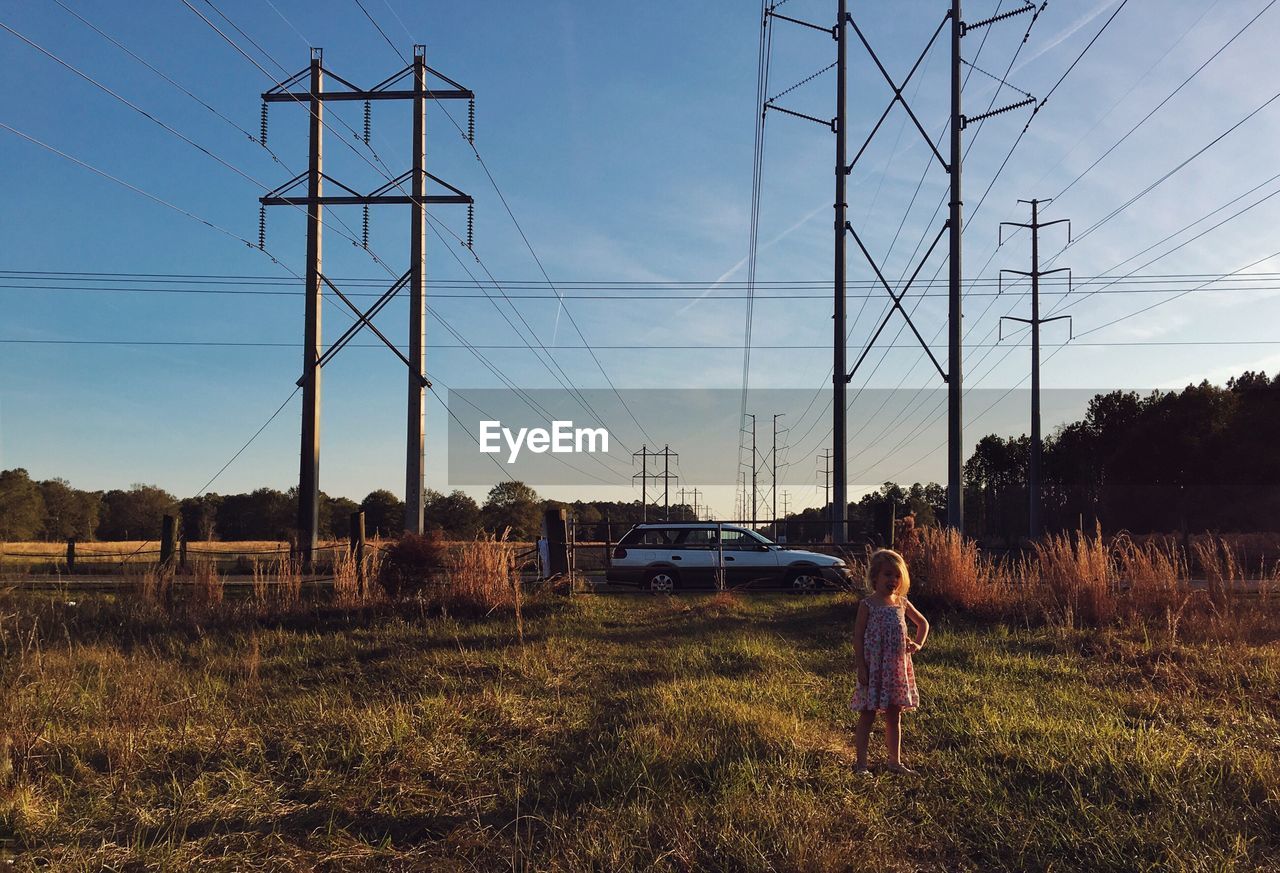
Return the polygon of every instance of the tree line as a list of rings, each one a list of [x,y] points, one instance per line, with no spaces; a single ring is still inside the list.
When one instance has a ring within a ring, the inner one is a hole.
[[[1082,419],[1061,427],[1044,439],[1042,482],[1044,524],[1049,531],[1101,526],[1110,532],[1122,529],[1137,533],[1193,531],[1247,532],[1280,530],[1280,376],[1269,379],[1265,373],[1246,372],[1218,387],[1205,381],[1178,391],[1156,391],[1145,396],[1121,390],[1093,396]],[[992,435],[982,438],[965,467],[967,529],[975,536],[1013,538],[1027,535],[1029,437],[1002,438]]]
[[[32,480],[25,469],[0,470],[0,541],[62,541],[73,537],[82,541],[154,540],[160,537],[163,515],[179,516],[183,533],[189,541],[289,540],[297,529],[297,488],[284,492],[267,487],[240,494],[207,493],[196,497],[180,498],[154,485],[136,484],[127,489],[89,491],[75,488],[64,479]],[[474,536],[481,530],[505,527],[520,504],[511,500],[507,489],[498,487],[482,506],[461,490],[446,494],[428,490],[425,508],[426,525],[453,538]],[[362,509],[368,536],[396,537],[403,528],[404,501],[383,488],[370,492],[360,501],[321,493],[319,504],[319,533],[322,538],[342,538],[348,534],[350,514]]]
[[[1118,390],[1094,396],[1081,420],[1060,427],[1044,439],[1043,476],[1044,517],[1047,530],[1101,527],[1142,533],[1196,530],[1255,531],[1280,529],[1280,380],[1248,371],[1220,387],[1205,382],[1177,391],[1155,391],[1146,396]],[[137,484],[122,490],[84,491],[59,478],[34,482],[24,469],[0,470],[0,541],[49,540],[157,540],[163,515],[178,515],[187,540],[289,540],[296,528],[297,492],[263,488],[247,493],[179,498],[154,485]],[[426,492],[425,526],[455,540],[508,529],[513,540],[531,540],[540,533],[544,509],[562,507],[584,527],[580,538],[602,539],[608,519],[615,537],[646,516],[640,501],[546,501],[524,482],[506,482],[492,487],[482,505],[462,491]],[[965,465],[966,532],[988,542],[1015,540],[1027,534],[1029,437],[983,436]],[[936,524],[945,503],[945,489],[937,483],[885,486],[849,504],[850,538],[882,539],[896,517],[912,514],[920,525]],[[403,501],[382,488],[357,501],[320,493],[320,536],[344,538],[351,513],[363,510],[368,536],[396,537],[403,528]],[[826,506],[790,514],[777,531],[791,541],[822,539],[829,531]],[[680,503],[669,508],[671,520],[693,519],[693,507]],[[649,506],[648,517],[655,521],[662,510]]]
[[[1219,387],[1206,381],[1174,391],[1154,391],[1146,395],[1118,390],[1094,395],[1080,420],[1062,425],[1042,440],[1042,514],[1046,533],[1078,529],[1136,533],[1249,532],[1280,530],[1280,377],[1249,371]],[[964,467],[966,533],[987,545],[1011,545],[1029,534],[1029,436],[1003,437],[992,434],[981,438]],[[883,538],[893,517],[914,514],[917,524],[932,525],[944,512],[946,489],[934,483],[903,488],[889,483],[849,505],[850,537]],[[821,530],[829,511],[822,507],[795,515],[811,532]]]

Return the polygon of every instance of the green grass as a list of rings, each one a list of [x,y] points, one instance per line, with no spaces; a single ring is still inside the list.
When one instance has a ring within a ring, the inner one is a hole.
[[[113,606],[0,599],[4,646],[0,720],[9,765],[0,760],[0,839],[7,839],[19,869],[508,870],[1251,870],[1277,866],[1280,841],[1280,646],[1167,645],[1138,631],[1094,633],[1015,629],[938,616],[927,649],[916,658],[923,707],[904,717],[904,756],[923,776],[858,778],[851,773],[852,597],[584,597],[529,606],[520,647],[511,616],[464,620],[390,611],[359,615],[313,612],[247,629],[242,622],[109,624]],[[34,635],[24,616],[44,612]],[[877,727],[872,762],[883,759]]]

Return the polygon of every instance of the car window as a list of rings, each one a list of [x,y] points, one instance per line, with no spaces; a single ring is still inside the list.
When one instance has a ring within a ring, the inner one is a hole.
[[[655,547],[669,545],[673,539],[672,535],[674,531],[650,528],[633,530],[626,535],[619,544],[623,546],[644,547],[644,546]]]
[[[723,534],[723,547],[727,550],[756,550],[761,544],[759,540],[752,536],[747,531],[741,530],[724,529]]]
[[[716,531],[713,529],[695,529],[683,530],[683,535],[679,540],[680,544],[687,547],[698,548],[705,548],[716,547],[717,543],[716,538]]]

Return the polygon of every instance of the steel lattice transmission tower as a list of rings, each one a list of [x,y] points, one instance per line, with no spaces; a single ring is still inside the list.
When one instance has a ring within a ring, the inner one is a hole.
[[[426,109],[427,100],[474,99],[474,94],[426,65],[424,45],[413,46],[413,61],[367,91],[324,69],[322,48],[312,49],[310,66],[263,93],[263,140],[266,133],[266,103],[294,103],[309,109],[309,168],[261,198],[262,206],[304,206],[307,213],[307,251],[303,373],[297,384],[303,389],[298,528],[299,547],[304,566],[310,567],[318,536],[321,368],[363,328],[367,327],[408,367],[405,531],[416,533],[423,531],[423,499],[425,488],[425,392],[430,386],[425,374],[425,242],[427,204],[473,204],[472,197],[425,171]],[[324,206],[365,206],[380,205],[410,205],[411,236],[408,268],[368,310],[362,311],[322,272],[322,238]],[[364,101],[367,144],[370,101],[380,100],[409,100],[412,104],[412,168],[366,195],[355,191],[323,172],[324,106],[329,101]],[[373,323],[373,318],[406,286],[409,290],[409,354],[407,358]],[[321,319],[323,290],[327,287],[356,315],[356,321],[326,351],[322,347]],[[444,81],[448,88],[428,88],[428,75]],[[446,190],[444,194],[427,194],[428,180]],[[344,193],[328,196],[322,192],[327,181]],[[326,76],[338,83],[340,90],[325,91]],[[306,91],[290,90],[307,81]],[[305,185],[305,194],[290,193]]]
[[[900,313],[948,387],[948,526],[963,527],[962,469],[963,465],[962,382],[962,132],[968,124],[1036,102],[1031,97],[968,119],[962,112],[961,39],[969,32],[1036,9],[1032,3],[968,25],[961,19],[961,0],[951,0],[946,14],[902,82],[895,81],[848,10],[846,0],[838,0],[836,25],[828,28],[778,13],[775,6],[766,9],[766,16],[830,34],[837,44],[836,114],[828,120],[783,108],[769,99],[763,107],[822,124],[835,133],[834,308],[832,469],[833,476],[832,535],[835,542],[847,541],[847,466],[846,387],[895,312]],[[950,180],[950,215],[902,288],[896,293],[847,217],[846,181],[896,104],[900,104]],[[924,128],[902,93],[947,25],[950,31],[951,63],[950,161],[944,158],[937,144]],[[949,234],[948,366],[944,370],[901,303],[944,234]],[[851,235],[893,303],[851,370],[846,370],[846,235]],[[859,150],[848,164],[846,135],[847,45],[851,28],[892,92],[891,99]]]

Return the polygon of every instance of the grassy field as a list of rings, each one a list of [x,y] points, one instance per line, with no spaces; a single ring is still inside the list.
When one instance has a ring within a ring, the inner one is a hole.
[[[160,558],[160,541],[78,542],[75,547],[74,575],[123,575],[155,564]],[[16,579],[31,576],[72,575],[66,562],[67,543],[45,542],[0,543],[0,578]],[[288,555],[288,542],[264,541],[222,542],[192,542],[188,549],[189,561],[210,561],[226,573],[251,573],[253,560],[266,561],[278,560]],[[338,547],[344,551],[347,547],[345,541]]]
[[[511,870],[1280,870],[1280,645],[1174,644],[1145,632],[1021,629],[940,615],[917,667],[923,708],[904,718],[904,757],[922,776],[858,778],[851,773],[851,596],[545,597],[526,604],[521,645],[511,615],[461,619],[384,606],[365,612],[307,608],[271,619],[147,620],[103,598],[77,601],[1,594],[0,838],[18,869]]]
[[[118,576],[136,574],[157,563],[160,557],[160,541],[78,542],[75,548],[76,561],[73,573],[69,573],[66,560],[67,543],[47,542],[22,542],[0,543],[0,579],[21,579],[29,576],[52,577],[69,575]],[[289,558],[290,544],[286,541],[197,541],[189,543],[187,549],[188,567],[202,562],[215,566],[222,575],[252,575],[255,563],[260,567]],[[321,572],[331,572],[334,557],[348,553],[350,543],[345,540],[320,541],[315,558]],[[365,546],[371,551],[382,550],[396,541],[370,537]],[[595,564],[603,568],[602,550],[582,550],[593,553]],[[519,550],[532,549],[533,543],[511,543]],[[455,549],[467,543],[449,543]]]
[[[114,556],[149,553],[159,550],[159,540],[129,540],[131,541],[78,542],[76,546],[77,557]],[[233,542],[212,541],[208,542],[192,542],[189,547],[193,551],[230,553],[234,554],[264,552],[287,551],[290,544],[284,541],[239,541]],[[0,544],[0,550],[5,558],[39,557],[58,558],[65,556],[66,542],[10,542]]]

